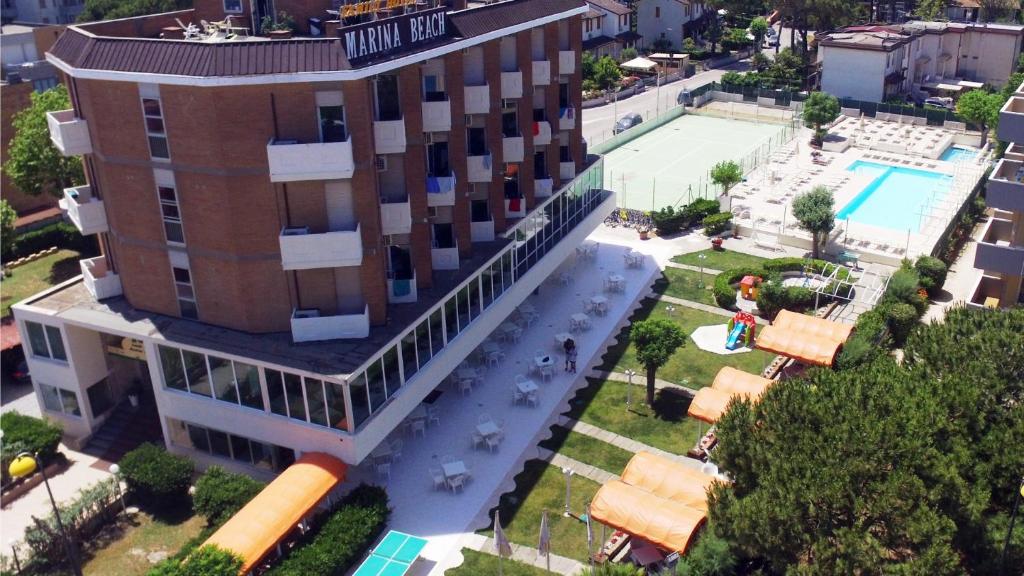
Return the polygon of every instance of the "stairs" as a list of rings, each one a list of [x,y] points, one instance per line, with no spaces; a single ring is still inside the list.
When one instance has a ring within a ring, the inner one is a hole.
[[[110,415],[99,430],[92,437],[82,452],[100,459],[92,467],[105,470],[128,452],[147,441],[163,445],[163,439],[158,412],[154,403],[150,398],[149,402],[143,401],[138,408],[133,408],[127,400],[120,403]]]

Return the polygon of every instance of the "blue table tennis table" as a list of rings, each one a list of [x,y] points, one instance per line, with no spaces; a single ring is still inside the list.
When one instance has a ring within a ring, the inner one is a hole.
[[[392,530],[388,532],[354,573],[353,576],[404,576],[418,558],[420,553],[427,544],[425,539]]]

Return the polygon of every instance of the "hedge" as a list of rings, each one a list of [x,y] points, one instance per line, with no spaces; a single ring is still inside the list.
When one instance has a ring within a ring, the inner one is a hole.
[[[837,359],[836,367],[841,370],[852,369],[869,363],[881,355],[889,347],[888,328],[886,320],[880,308],[876,308],[859,315],[854,331],[844,344],[842,350]]]
[[[915,269],[919,276],[919,283],[928,293],[930,297],[934,298],[941,293],[948,271],[946,264],[939,259],[928,256],[921,256],[915,264]]]
[[[919,316],[913,305],[907,303],[897,302],[882,304],[882,311],[885,316],[888,329],[893,338],[894,344],[901,347],[905,342],[907,337],[918,322]]]
[[[685,228],[691,227],[702,221],[707,216],[718,213],[720,209],[720,204],[718,200],[711,200],[699,198],[677,211],[671,205],[651,214],[652,219],[659,235],[668,235],[676,233]]]
[[[725,271],[715,278],[713,292],[717,305],[724,308],[733,308],[736,304],[736,289],[734,285],[747,275],[759,276],[765,279],[786,272],[797,272],[805,270],[820,274],[829,263],[823,260],[816,260],[793,257],[783,257],[764,261],[760,266],[737,268]],[[777,297],[770,287],[770,294],[766,298],[765,303],[769,310],[781,308],[805,308],[813,305],[815,301],[814,291],[803,287],[794,286],[785,288],[787,295]],[[839,288],[834,281],[824,290],[828,294],[835,292],[844,297],[849,295],[851,287],[847,286]],[[837,276],[837,281],[848,279],[849,273],[843,269]],[[763,313],[768,313],[768,317],[774,317],[774,313],[769,313],[761,307],[761,299],[759,298],[758,308]],[[759,297],[763,290],[759,290]]]
[[[13,244],[5,241],[3,249],[3,259],[8,260],[15,260],[44,250],[53,247],[78,251],[85,257],[99,255],[99,248],[95,235],[83,236],[72,224],[64,222],[58,222],[18,235]]]
[[[767,274],[763,267],[752,266],[748,267],[737,268],[724,271],[715,278],[713,289],[713,294],[717,305],[724,308],[733,308],[736,304],[736,289],[733,285],[741,280],[745,276],[750,275],[763,277]]]
[[[706,236],[712,236],[720,233],[726,230],[733,216],[730,212],[720,212],[706,217],[701,221],[705,231]]]
[[[222,523],[231,517],[254,497],[264,488],[264,484],[246,475],[229,472],[218,466],[210,466],[196,482],[193,497],[193,506],[196,512],[206,517],[208,525],[214,525]]]
[[[273,576],[330,576],[343,574],[364,556],[366,552],[385,527],[389,514],[387,494],[384,489],[376,486],[360,485],[342,500],[330,516],[318,529],[306,534],[311,538],[297,548],[280,564],[267,573]]]
[[[179,505],[182,499],[187,495],[194,469],[192,461],[187,458],[171,454],[162,448],[150,443],[145,443],[129,452],[120,460],[119,465],[129,490],[138,498],[141,504],[159,509]]]
[[[44,465],[49,465],[56,458],[62,435],[62,430],[61,426],[41,419],[11,411],[0,415],[0,428],[3,434],[3,440],[0,444],[0,460],[2,464],[3,481],[5,485],[9,478],[8,467],[11,461],[21,452],[29,452],[38,455]]]
[[[772,321],[781,309],[794,310],[804,309],[814,305],[816,297],[815,291],[808,288],[797,286],[784,286],[777,278],[767,282],[762,283],[756,300],[758,309],[761,315]]]

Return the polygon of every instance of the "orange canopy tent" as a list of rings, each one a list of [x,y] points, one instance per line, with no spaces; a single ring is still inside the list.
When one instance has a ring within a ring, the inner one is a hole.
[[[753,399],[759,398],[775,381],[758,375],[748,373],[726,365],[717,374],[711,388],[732,394],[746,395]]]
[[[787,328],[773,325],[762,329],[755,343],[755,348],[793,358],[803,363],[824,366],[832,366],[842,342],[821,337],[817,337],[791,330]]]
[[[347,466],[336,458],[324,453],[311,452],[305,454],[268,485],[209,538],[204,544],[215,545],[235,553],[244,560],[239,574],[245,574],[296,527],[345,476]]]
[[[713,424],[719,420],[721,416],[725,411],[730,401],[736,395],[712,388],[701,388],[694,396],[690,404],[687,412],[688,416]]]
[[[651,542],[666,550],[685,552],[692,541],[694,535],[706,520],[706,512],[674,501],[659,497],[644,490],[616,480],[610,480],[599,489],[590,506],[589,514],[593,519]]]
[[[773,327],[783,328],[803,336],[810,336],[819,337],[843,343],[848,339],[854,327],[852,324],[841,323],[794,312],[787,310],[781,310],[772,324]]]
[[[672,460],[646,452],[638,452],[629,462],[623,471],[621,477],[622,482],[664,498],[701,510],[707,511],[707,493],[716,477],[701,472]]]

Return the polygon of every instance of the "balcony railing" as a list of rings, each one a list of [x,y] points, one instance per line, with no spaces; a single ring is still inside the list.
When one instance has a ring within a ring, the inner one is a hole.
[[[1003,295],[1006,290],[1006,285],[1004,280],[998,277],[982,274],[978,279],[967,302],[968,307],[979,308],[999,308],[1002,304]],[[1008,302],[1007,305],[1013,304]]]
[[[991,207],[1003,210],[1017,212],[1024,211],[1024,162],[1004,158],[997,163],[991,174],[986,189],[986,203]]]
[[[351,339],[366,338],[369,334],[369,316],[368,305],[364,305],[362,313],[338,314],[323,317],[319,309],[294,309],[291,321],[292,338],[296,342],[304,342],[341,339]]]
[[[501,72],[501,98],[521,98],[523,95],[523,76],[521,71],[515,71],[511,72]]]
[[[572,180],[575,176],[575,163],[571,161],[567,162],[559,162],[559,175],[561,180],[564,181]]]
[[[452,126],[451,109],[450,101],[446,100],[442,101],[431,101],[422,103],[423,132],[441,132],[450,131]]]
[[[404,119],[383,121],[381,120],[374,121],[374,128],[375,150],[377,154],[391,154],[404,153],[406,149],[406,132]]]
[[[545,86],[550,84],[551,80],[551,66],[550,61],[546,60],[535,61],[532,62],[532,81],[534,86]]]
[[[559,65],[558,73],[561,75],[574,74],[576,67],[576,55],[575,51],[568,50],[570,51],[559,51],[558,59]]]
[[[414,270],[412,278],[406,279],[398,279],[389,277],[387,281],[388,297],[389,303],[397,304],[404,303],[412,303],[416,302],[418,298],[417,294],[416,275]]]
[[[552,128],[550,122],[544,120],[535,122],[536,125],[533,140],[535,146],[546,146],[550,144],[552,140]]]
[[[1024,95],[1016,94],[1009,98],[1000,111],[998,126],[997,131],[998,139],[1007,142],[1013,142],[1024,143]]]
[[[525,156],[524,145],[524,138],[521,136],[507,136],[503,138],[503,161],[507,163],[510,162],[515,163],[523,161]]]
[[[495,239],[494,220],[488,220],[486,221],[473,221],[470,223],[471,241],[474,242],[489,242]]]
[[[1016,161],[1024,162],[1024,143],[1013,143],[1011,142],[1006,149],[1004,153],[1004,158]]]
[[[411,206],[407,196],[402,200],[388,201],[382,198],[382,202],[380,207],[381,213],[381,217],[382,233],[386,235],[399,234],[407,234],[411,232]]]
[[[490,112],[490,105],[489,86],[485,84],[480,86],[464,86],[464,93],[465,100],[464,105],[464,112],[467,114],[486,114]]]
[[[559,121],[559,130],[570,130],[574,128],[576,124],[576,112],[574,108],[570,107],[560,108]]]
[[[74,156],[92,153],[90,135],[87,120],[76,117],[73,109],[46,113],[47,120],[51,141],[63,156]]]
[[[493,176],[491,154],[483,154],[485,155],[467,156],[467,165],[468,171],[467,178],[469,183],[490,182]]]
[[[95,299],[99,300],[122,295],[123,291],[119,275],[109,271],[104,255],[92,258],[80,260],[80,267],[83,277],[85,287]]]
[[[994,217],[989,221],[977,246],[974,267],[985,271],[1014,276],[1024,276],[1024,245],[1013,245],[1013,221]]]
[[[534,193],[536,198],[545,198],[551,196],[553,192],[553,178],[538,178],[534,180]]]
[[[445,206],[453,206],[455,203],[455,190],[456,184],[455,177],[450,175],[440,177],[428,176],[426,180],[427,200],[428,207]]]
[[[322,233],[310,233],[306,227],[287,227],[282,230],[279,239],[283,269],[290,270],[359,266],[362,262],[363,250],[360,229],[358,223],[352,231],[333,231]]]
[[[432,247],[431,252],[432,266],[434,270],[455,270],[459,269],[459,259],[458,246],[457,242],[451,247]]]
[[[67,211],[68,217],[82,235],[88,235],[107,232],[109,229],[103,201],[92,196],[90,185],[76,187],[64,189],[63,198],[60,202],[61,207]]]
[[[354,164],[351,139],[340,142],[329,142],[301,143],[289,140],[271,140],[266,146],[271,182],[282,182],[342,179],[352,178],[354,171]]]

